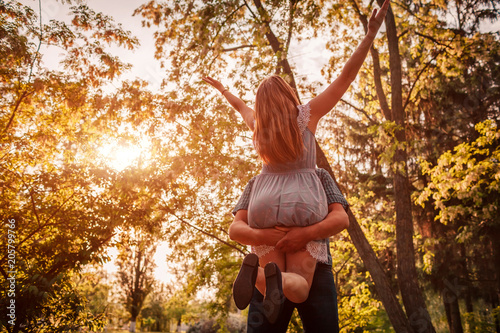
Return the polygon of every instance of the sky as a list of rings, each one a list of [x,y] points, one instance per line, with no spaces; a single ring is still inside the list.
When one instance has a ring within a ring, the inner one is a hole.
[[[145,0],[86,0],[87,5],[97,12],[101,12],[114,18],[116,23],[121,23],[125,30],[130,30],[134,36],[138,37],[141,45],[134,50],[126,50],[120,47],[114,50],[122,60],[133,65],[131,72],[125,74],[125,78],[139,77],[149,81],[154,86],[160,84],[162,79],[161,70],[158,61],[153,58],[155,50],[153,36],[154,28],[142,27],[142,16],[133,16],[134,10],[147,1]],[[319,70],[327,63],[330,54],[325,47],[326,40],[319,38],[300,45],[292,43],[289,60],[297,66],[297,72],[302,75],[306,75],[314,80],[323,81]],[[60,3],[55,0],[41,0],[42,8],[42,19],[45,24],[51,19],[55,19],[68,21],[69,5]],[[41,47],[44,54],[44,62],[48,67],[57,65],[57,50]],[[482,25],[482,31],[500,31],[500,22],[491,23],[487,22]],[[31,6],[39,14],[39,0],[22,0],[19,2]]]
[[[124,75],[125,80],[137,77],[149,81],[152,89],[159,87],[162,80],[162,70],[154,56],[155,50],[153,36],[154,28],[142,27],[142,16],[132,16],[136,9],[147,0],[109,0],[105,1],[99,0],[86,0],[87,5],[97,12],[101,12],[114,18],[115,22],[121,23],[124,29],[131,31],[134,36],[138,37],[141,45],[134,50],[126,50],[122,48],[111,48],[112,53],[119,55],[120,59],[133,65],[132,70]],[[323,81],[320,72],[321,67],[327,63],[330,54],[325,47],[326,40],[318,39],[291,46],[289,60],[297,66],[297,73],[308,76],[310,80]],[[42,8],[42,23],[48,23],[52,18],[69,22],[68,14],[70,5],[61,3],[54,0],[41,0]],[[45,66],[52,68],[57,67],[59,50],[42,46],[43,62]],[[39,0],[20,0],[20,2],[33,8],[38,15],[39,12]]]
[[[122,48],[110,48],[111,52],[120,56],[120,59],[133,65],[132,70],[128,73],[126,73],[124,78],[130,78],[139,77],[148,81],[155,86],[161,84],[161,72],[159,66],[154,58],[154,52],[153,29],[142,27],[140,16],[133,16],[134,10],[146,1],[139,0],[127,1],[112,0],[110,1],[94,0],[85,1],[90,8],[97,12],[101,12],[114,18],[116,23],[121,23],[124,29],[129,31],[140,40],[140,46],[133,50],[129,50]],[[54,0],[41,0],[42,9],[41,11],[42,21],[45,25],[52,19],[62,20],[69,23],[70,17],[68,16],[70,5],[61,3]],[[59,50],[53,47],[45,47],[42,45],[41,51],[43,55],[43,61],[46,66],[50,68],[57,67]],[[39,0],[21,0],[20,2],[33,8],[39,16]]]

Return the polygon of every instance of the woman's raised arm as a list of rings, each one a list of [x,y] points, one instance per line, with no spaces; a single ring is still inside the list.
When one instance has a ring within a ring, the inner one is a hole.
[[[222,83],[212,78],[207,76],[208,77],[202,77],[202,80],[213,86],[215,88],[222,94],[231,105],[235,109],[240,113],[243,119],[249,128],[253,131],[254,127],[254,110],[247,106],[241,99],[234,95],[223,87]]]
[[[314,133],[318,122],[325,115],[335,106],[347,90],[356,77],[368,53],[374,39],[385,17],[389,7],[390,0],[385,0],[380,10],[374,9],[374,10],[368,22],[368,31],[366,35],[344,67],[339,77],[327,87],[328,88],[309,102],[311,109],[311,118],[308,126]]]

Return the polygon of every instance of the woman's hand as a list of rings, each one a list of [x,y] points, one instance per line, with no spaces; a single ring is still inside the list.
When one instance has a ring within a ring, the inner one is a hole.
[[[366,35],[356,50],[345,65],[339,77],[327,87],[327,89],[314,98],[309,102],[311,109],[311,115],[308,127],[314,134],[318,123],[321,118],[333,109],[355,79],[368,53],[376,35],[387,13],[390,4],[390,0],[386,0],[380,9],[374,9],[368,23],[368,30]]]
[[[208,76],[202,78],[202,80],[213,86],[215,88],[222,94],[231,105],[234,109],[238,111],[249,128],[250,130],[254,131],[254,111],[244,103],[241,99],[234,95],[226,89],[224,87],[222,83]]]
[[[377,33],[380,27],[383,22],[388,10],[390,2],[390,0],[385,0],[385,1],[380,9],[381,10],[375,9],[374,9],[370,18],[368,22],[368,30],[367,35],[370,35],[375,36]]]
[[[222,83],[217,80],[214,79],[210,77],[206,76],[207,77],[202,77],[202,80],[206,82],[211,85],[218,90],[221,94],[225,89]]]

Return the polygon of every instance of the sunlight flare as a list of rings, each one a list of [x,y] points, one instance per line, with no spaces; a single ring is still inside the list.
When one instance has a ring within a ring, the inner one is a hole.
[[[116,142],[107,144],[100,149],[99,152],[104,161],[107,166],[117,171],[121,171],[132,165],[143,161],[149,154],[149,143],[143,139],[138,144],[128,143],[122,143]]]

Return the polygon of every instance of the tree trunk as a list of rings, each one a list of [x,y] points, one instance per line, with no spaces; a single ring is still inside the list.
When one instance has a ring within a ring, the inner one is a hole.
[[[406,143],[405,124],[405,116],[402,99],[402,72],[397,33],[394,16],[390,7],[385,20],[389,52],[391,80],[391,100],[392,116],[399,129],[394,133],[398,146],[393,157],[395,202],[396,212],[396,230],[397,264],[398,284],[399,284],[404,306],[411,325],[416,332],[435,332],[420,288],[418,284],[415,262],[415,252],[413,244],[413,225],[411,209],[411,192],[407,172],[407,153],[403,145]],[[380,5],[384,2],[379,0]]]
[[[257,8],[259,12],[262,21],[266,28],[265,34],[268,41],[274,53],[277,57],[278,62],[276,68],[276,74],[280,74],[282,72],[287,76],[288,82],[295,92],[297,97],[300,102],[300,99],[295,81],[294,76],[292,71],[288,60],[285,54],[284,45],[279,40],[276,36],[271,28],[270,23],[271,22],[268,14],[264,8],[260,0],[253,0],[254,4]]]
[[[365,266],[369,272],[374,282],[378,297],[381,301],[393,326],[394,330],[399,333],[409,333],[413,332],[409,322],[392,288],[383,268],[371,246],[365,236],[359,224],[350,209],[348,210],[349,222],[349,227],[347,230],[353,243],[361,258]],[[323,151],[316,142],[317,157],[316,158],[318,167],[327,170],[337,184],[336,179]]]
[[[136,332],[136,319],[131,319],[129,327],[129,332]]]
[[[177,322],[177,323],[176,331],[174,332],[179,332],[181,324],[181,318],[179,318]]]
[[[497,291],[495,288],[492,288],[491,291],[491,308],[494,309],[495,309],[500,305],[499,298]],[[497,333],[500,333],[500,319],[497,313],[494,316],[494,322],[495,328]]]
[[[494,259],[495,265],[495,271],[494,278],[496,282],[492,289],[493,300],[492,309],[494,309],[500,305],[500,301],[499,297],[500,293],[500,245],[498,241],[498,236],[500,233],[498,228],[494,228],[490,231],[492,236],[490,241],[492,246]],[[500,316],[497,312],[494,317],[496,332],[500,333]]]
[[[459,307],[458,299],[458,295],[454,294],[450,297],[449,290],[443,289],[443,293],[442,297],[448,323],[450,333],[463,333],[463,329],[461,321],[461,317]]]

